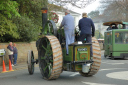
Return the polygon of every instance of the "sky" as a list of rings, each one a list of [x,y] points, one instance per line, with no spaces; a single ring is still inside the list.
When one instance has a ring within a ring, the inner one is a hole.
[[[89,5],[85,8],[83,10],[88,13],[97,9],[100,4],[99,1],[101,0],[96,0],[95,2]]]
[[[88,5],[83,9],[73,8],[72,9],[72,10],[81,14],[84,12],[88,13],[92,11],[95,11],[98,7],[100,5],[100,1],[99,3],[100,0],[96,0],[95,2]],[[78,10],[79,10],[79,11],[78,12]]]

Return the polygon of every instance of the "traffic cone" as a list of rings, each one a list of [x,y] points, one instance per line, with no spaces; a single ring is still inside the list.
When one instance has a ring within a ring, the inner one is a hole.
[[[10,58],[9,61],[9,71],[14,71],[12,68]]]
[[[3,69],[2,73],[8,72],[6,70],[4,59],[3,62]]]

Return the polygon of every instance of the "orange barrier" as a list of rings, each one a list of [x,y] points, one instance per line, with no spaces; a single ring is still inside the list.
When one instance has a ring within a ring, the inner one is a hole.
[[[12,68],[10,58],[9,61],[9,71],[14,71]]]
[[[3,61],[3,69],[2,73],[7,72],[6,69],[4,59]]]

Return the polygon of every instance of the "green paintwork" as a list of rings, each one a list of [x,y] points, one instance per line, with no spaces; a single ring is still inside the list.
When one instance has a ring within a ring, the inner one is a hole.
[[[85,45],[81,46],[75,46],[75,61],[89,60],[90,60],[90,45],[84,46]],[[66,48],[64,46],[63,50],[63,54],[64,58],[63,57],[64,61],[73,61],[73,46],[69,46],[69,55],[66,55]],[[87,48],[87,51],[77,51],[78,48]]]
[[[76,46],[75,49],[75,61],[79,61],[90,60],[90,45],[85,45],[87,46],[82,45],[84,46]],[[82,69],[82,65],[76,65],[75,67],[76,69],[74,70],[78,71],[81,71]],[[88,50],[86,51],[80,51],[76,50],[79,48],[86,48]]]
[[[51,29],[48,25],[48,23],[46,23],[44,30],[42,34],[44,35],[48,35],[46,34],[50,33],[50,35],[53,35],[51,31],[52,31],[53,28],[51,26]]]
[[[73,46],[69,46],[69,55],[66,55],[66,47],[63,48],[63,57],[64,61],[73,61]]]
[[[75,61],[81,61],[90,60],[90,45],[85,45],[79,46],[75,45],[77,46],[71,46],[73,45],[69,46],[69,55],[66,55],[66,49],[64,46],[63,51],[63,60],[66,61],[73,61],[73,57],[75,57]],[[81,71],[82,69],[82,65],[75,65],[75,70],[77,71]],[[88,50],[85,51],[78,51],[78,48],[83,48]],[[64,66],[65,68],[67,64],[64,63]],[[75,50],[75,51],[73,55],[73,50]],[[73,67],[73,66],[72,65],[72,67]]]
[[[62,27],[60,31],[60,29],[57,30],[57,33],[59,33],[63,36],[61,37],[65,37],[64,29]]]
[[[122,24],[124,24],[128,25],[128,22],[122,22]]]
[[[86,46],[76,46],[75,49],[75,61],[90,60],[90,46],[88,45]],[[86,48],[88,50],[86,51],[77,51],[78,48]]]
[[[105,35],[104,38],[105,41],[104,42],[105,50],[104,55],[120,57],[120,54],[127,53],[128,53],[128,42],[125,41],[128,39],[128,29],[113,29],[115,30],[110,30],[105,32],[104,35]]]

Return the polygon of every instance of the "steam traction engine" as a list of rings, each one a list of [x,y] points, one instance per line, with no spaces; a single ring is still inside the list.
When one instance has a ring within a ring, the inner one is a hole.
[[[98,71],[100,67],[101,61],[101,53],[100,49],[99,44],[96,38],[93,37],[92,40],[94,42],[90,43],[83,43],[79,44],[76,40],[76,42],[69,45],[69,55],[66,55],[65,38],[64,34],[64,30],[62,29],[57,29],[57,28],[53,20],[47,20],[47,8],[42,8],[42,21],[43,27],[42,32],[39,39],[37,40],[36,45],[38,52],[38,58],[39,59],[35,60],[34,59],[33,51],[29,51],[28,54],[28,68],[29,74],[33,74],[34,72],[34,63],[36,63],[36,65],[39,61],[39,68],[42,75],[44,79],[50,80],[53,79],[57,79],[63,71],[79,72],[82,76],[90,76],[95,75]],[[93,57],[90,57],[90,48],[91,44],[93,47]]]

